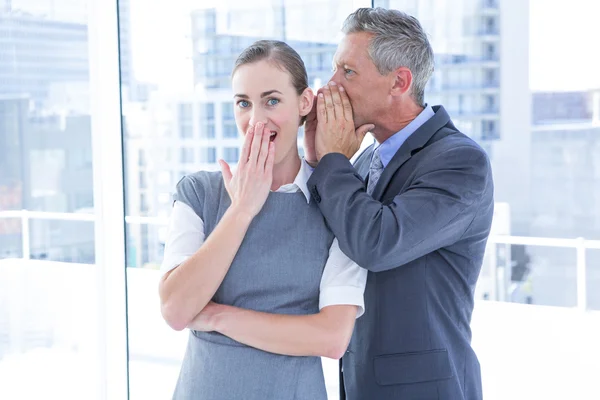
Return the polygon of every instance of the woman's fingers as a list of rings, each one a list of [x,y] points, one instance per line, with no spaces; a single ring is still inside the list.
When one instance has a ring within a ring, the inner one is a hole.
[[[219,160],[219,164],[221,167],[224,183],[226,189],[231,199],[233,195],[233,191],[231,186],[233,175],[231,171],[230,166],[223,160]]]
[[[219,160],[219,164],[221,168],[225,183],[229,184],[232,178],[232,173],[230,167],[223,159]]]
[[[240,164],[244,164],[248,162],[252,140],[254,136],[254,127],[250,126],[246,133],[241,153]]]
[[[272,181],[272,176],[274,164],[275,156],[275,146],[274,142],[269,142],[268,149],[268,154],[266,158],[265,169],[265,174],[270,185]]]
[[[251,148],[249,157],[248,162],[251,166],[256,166],[260,152],[264,130],[264,124],[260,122],[255,125],[254,134],[252,140]]]
[[[265,125],[262,138],[262,142],[260,152],[258,159],[258,167],[264,169],[266,165],[266,162],[269,151],[270,143],[271,143],[270,138],[270,131]]]

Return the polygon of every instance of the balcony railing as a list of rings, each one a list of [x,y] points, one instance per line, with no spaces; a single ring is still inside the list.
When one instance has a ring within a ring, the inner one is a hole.
[[[488,242],[489,263],[484,265],[484,270],[489,267],[488,274],[492,281],[491,286],[490,300],[506,301],[510,288],[510,279],[511,265],[498,265],[496,254],[499,245],[509,246],[514,245],[537,246],[573,249],[577,252],[575,263],[577,282],[577,308],[584,310],[587,309],[587,272],[586,251],[592,249],[600,250],[600,240],[587,240],[583,238],[570,239],[514,236],[504,235],[491,235]],[[23,210],[13,210],[11,211],[0,211],[0,219],[20,219],[22,240],[22,259],[31,259],[30,234],[30,220],[50,220],[96,222],[96,215],[89,213],[60,213]],[[155,217],[125,216],[125,222],[129,224],[164,226],[168,225],[168,219]],[[510,257],[507,262],[511,262]]]

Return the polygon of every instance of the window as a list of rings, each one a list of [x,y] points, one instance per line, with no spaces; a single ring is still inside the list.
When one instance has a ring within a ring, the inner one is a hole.
[[[234,119],[234,107],[232,102],[227,102],[229,103],[222,103],[222,107],[223,119],[225,121],[233,121]]]
[[[192,108],[192,104],[188,103],[181,103],[183,104],[179,104],[179,119],[182,124],[186,123],[190,124],[192,122],[193,116]]]
[[[495,43],[485,43],[484,46],[484,59],[489,60],[496,60],[498,56],[497,55],[497,47]]]
[[[488,34],[496,34],[498,33],[497,22],[496,18],[492,16],[490,17],[485,17],[484,20],[484,25],[485,33]]]
[[[225,147],[223,150],[223,160],[229,163],[237,163],[239,160],[239,150],[238,148],[230,147]]]
[[[497,87],[499,83],[498,81],[497,74],[497,69],[491,68],[489,68],[484,70],[484,86],[487,87]]]
[[[498,139],[499,137],[499,133],[497,127],[496,121],[492,120],[486,120],[482,121],[482,140],[489,140]]]
[[[140,189],[146,189],[147,187],[146,177],[146,173],[142,171],[139,174],[139,183]]]
[[[144,149],[139,149],[138,154],[138,164],[140,167],[144,167],[146,164],[145,152]]]
[[[193,137],[193,126],[189,125],[185,124],[187,125],[181,125],[180,128],[180,137],[183,139],[188,139]]]
[[[143,213],[147,212],[149,208],[148,203],[147,195],[143,193],[140,196],[140,211]]]
[[[223,137],[226,138],[237,138],[238,136],[238,130],[236,125],[234,124],[225,124],[223,127]]]
[[[212,139],[215,138],[215,127],[213,123],[209,123],[211,124],[205,124],[201,126],[200,135],[201,138],[208,138]]]
[[[202,147],[200,150],[200,160],[198,160],[202,163],[208,163],[212,164],[216,163],[216,148],[212,147]]]
[[[215,114],[214,103],[210,102],[212,103],[200,103],[199,107],[200,107],[201,122],[205,122],[204,123],[215,119]]]
[[[194,163],[194,151],[192,148],[183,147],[181,150],[180,156],[180,160],[182,164],[189,164]]]
[[[484,111],[487,112],[496,112],[497,110],[496,97],[495,95],[485,95],[485,102]]]

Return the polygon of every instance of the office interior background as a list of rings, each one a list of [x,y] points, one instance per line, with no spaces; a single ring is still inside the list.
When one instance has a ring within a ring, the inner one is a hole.
[[[181,176],[202,169],[218,170],[217,159],[236,164],[241,143],[234,119],[229,75],[239,51],[260,38],[286,40],[304,59],[313,89],[327,82],[342,20],[357,7],[393,7],[418,17],[429,34],[435,52],[436,70],[426,90],[426,103],[444,105],[460,129],[479,143],[491,156],[496,190],[496,207],[493,229],[477,289],[473,324],[473,345],[481,360],[485,399],[600,399],[600,54],[596,49],[600,31],[600,2],[596,0],[293,0],[0,0],[0,399],[60,398],[65,399],[166,399],[172,394],[188,333],[171,331],[160,316],[157,284],[173,190]],[[329,396],[337,399],[337,362],[323,359]]]

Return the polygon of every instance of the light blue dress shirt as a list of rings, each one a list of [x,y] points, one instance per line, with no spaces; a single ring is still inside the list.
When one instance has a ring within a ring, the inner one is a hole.
[[[402,145],[408,138],[412,134],[431,118],[435,115],[435,113],[430,105],[426,105],[422,112],[412,121],[408,125],[379,145],[376,144],[376,149],[379,148],[380,157],[384,168],[385,168]]]

